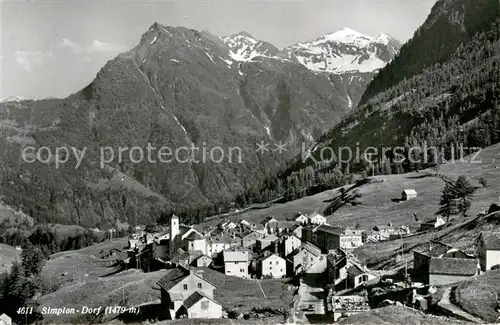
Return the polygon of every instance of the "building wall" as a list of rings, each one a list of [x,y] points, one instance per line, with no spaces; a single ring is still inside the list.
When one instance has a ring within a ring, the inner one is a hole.
[[[273,255],[266,259],[259,262],[257,267],[258,271],[258,275],[262,277],[268,276],[272,276],[274,278],[281,278],[286,276],[286,262],[283,258]]]
[[[209,257],[205,256],[202,256],[196,260],[196,266],[199,267],[209,267],[209,266],[212,262],[212,261]]]
[[[216,254],[230,248],[232,246],[228,243],[207,243],[207,249],[206,254],[212,257]]]
[[[341,236],[340,237],[340,248],[345,249],[351,249],[356,248],[363,245],[362,239],[362,235],[357,235],[349,236],[343,235]]]
[[[289,237],[283,240],[283,242],[281,254],[285,254],[282,256],[288,256],[292,251],[301,246],[301,240],[298,238],[294,236],[289,236]]]
[[[310,223],[320,225],[322,225],[326,223],[326,218],[316,215],[317,216],[315,216],[310,219]]]
[[[500,250],[498,251],[488,250],[486,254],[486,270],[491,270],[492,267],[500,264]]]
[[[206,319],[211,318],[222,318],[222,306],[206,298],[202,298],[188,310],[188,318],[202,318]]]
[[[205,253],[206,255],[206,241],[205,239],[201,239],[199,240],[187,241],[187,247],[188,251],[202,251],[204,255]]]
[[[214,287],[205,281],[196,276],[191,274],[180,282],[174,287],[169,290],[169,294],[181,295],[183,301],[196,291],[203,292],[209,298],[213,299]],[[185,290],[184,285],[188,285]],[[197,285],[201,284],[201,288]]]
[[[224,266],[225,274],[229,276],[234,276],[242,278],[248,278],[249,276],[248,271],[249,267],[249,263],[248,261],[246,262],[224,262]]]
[[[471,278],[471,276],[463,276],[447,275],[433,274],[429,274],[429,285],[435,286],[442,285],[450,284],[466,280]]]
[[[153,257],[155,258],[159,258],[163,259],[168,257],[169,255],[169,246],[168,244],[162,245],[160,245],[155,242],[154,241],[152,246],[153,248]]]
[[[336,249],[340,248],[340,236],[326,232],[322,231],[317,231],[315,237],[317,245],[322,251],[322,253],[326,253],[331,249]]]

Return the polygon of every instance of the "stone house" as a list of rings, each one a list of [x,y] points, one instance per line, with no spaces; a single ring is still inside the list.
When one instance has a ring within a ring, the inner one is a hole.
[[[329,283],[334,284],[338,284],[343,280],[347,278],[347,269],[350,264],[348,264],[348,259],[346,253],[339,249],[328,252],[330,253],[327,256],[327,272]]]
[[[287,256],[295,250],[295,249],[300,247],[302,242],[300,238],[299,238],[294,235],[284,235],[279,239],[279,243],[278,247],[280,256],[286,257]]]
[[[326,224],[326,218],[322,215],[316,212],[315,212],[308,216],[309,223],[312,224],[318,225],[322,225]]]
[[[307,270],[316,264],[321,256],[321,250],[309,242],[304,242],[300,247],[296,249],[290,254],[286,258],[288,262],[287,273],[291,276],[296,275],[302,272]]]
[[[492,269],[492,267],[500,265],[500,232],[482,232],[478,238],[476,242],[477,250],[477,255],[479,259],[481,270],[484,272]]]
[[[333,227],[326,225],[321,225],[316,231],[316,243],[319,248],[326,254],[329,250],[342,249],[347,250],[356,248],[363,245],[362,236],[362,231],[352,230],[347,228],[337,227]]]
[[[356,265],[351,265],[347,270],[347,283],[350,288],[355,288],[368,282],[374,279],[377,276],[375,276]]]
[[[212,264],[213,261],[211,257],[208,256],[203,254],[194,260],[194,265],[199,268],[208,267]]]
[[[226,275],[230,276],[234,276],[242,278],[249,278],[249,264],[250,266],[249,252],[241,250],[224,250],[223,253],[224,271]]]
[[[5,314],[1,314],[0,317],[0,325],[12,325],[12,320],[10,316],[9,318],[9,316]]]
[[[286,276],[286,260],[277,255],[272,253],[270,254],[265,254],[257,259],[256,273],[259,278],[282,278]]]
[[[304,225],[308,223],[309,221],[308,217],[300,213],[299,216],[298,216],[293,220],[299,225]]]
[[[413,276],[417,278],[426,283],[429,283],[430,279],[430,264],[432,259],[439,258],[473,259],[474,258],[465,253],[448,245],[438,241],[431,241],[413,251]]]
[[[406,189],[402,191],[402,200],[405,201],[406,201],[417,198],[418,194],[417,194],[416,190],[412,189]]]
[[[273,217],[269,216],[267,217],[261,221],[261,225],[270,233],[274,233],[278,228],[279,224],[277,220]]]
[[[204,279],[201,275],[183,267],[179,267],[172,270],[157,282],[161,290],[161,304],[165,311],[168,318],[173,319],[184,317],[197,318],[222,318],[222,307],[213,300],[214,295],[214,291],[216,287]]]

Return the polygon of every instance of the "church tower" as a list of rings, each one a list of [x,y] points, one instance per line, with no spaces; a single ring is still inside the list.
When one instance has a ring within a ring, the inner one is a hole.
[[[170,221],[170,238],[169,251],[171,257],[174,252],[175,252],[176,248],[177,236],[179,233],[179,217],[174,214],[174,215],[171,216]]]

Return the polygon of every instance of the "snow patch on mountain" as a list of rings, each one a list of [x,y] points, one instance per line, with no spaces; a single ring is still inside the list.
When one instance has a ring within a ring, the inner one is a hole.
[[[349,28],[345,28],[336,32],[325,35],[311,42],[299,43],[285,50],[288,53],[296,58],[301,64],[314,71],[320,71],[334,73],[359,72],[363,73],[370,72],[374,72],[382,68],[394,58],[400,47],[400,43],[387,34],[383,33],[375,37],[371,37],[360,33]]]
[[[23,99],[23,98],[15,96],[6,96],[8,97],[4,97],[0,99],[1,104],[2,103],[7,102],[19,102],[25,99]]]
[[[224,43],[225,45],[229,47],[230,51],[229,56],[235,61],[243,62],[250,61],[254,58],[259,56],[270,57],[276,56],[279,50],[271,44],[263,41],[259,41],[249,34],[245,32],[240,32],[240,33],[222,37],[220,38]]]

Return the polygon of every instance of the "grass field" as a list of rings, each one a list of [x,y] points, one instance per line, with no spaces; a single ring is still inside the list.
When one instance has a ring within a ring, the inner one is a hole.
[[[425,314],[412,308],[393,306],[389,306],[383,308],[371,310],[371,311],[350,316],[346,319],[339,322],[339,324],[350,325],[379,325],[394,324],[417,325],[452,325],[467,324],[469,323],[462,322],[449,318],[441,317]]]
[[[348,226],[354,227],[358,222],[362,228],[367,229],[379,224],[386,224],[391,221],[394,225],[410,224],[413,219],[414,212],[421,220],[436,213],[441,193],[445,183],[440,179],[431,175],[435,173],[428,170],[417,172],[397,175],[375,176],[375,180],[381,181],[365,185],[359,189],[362,196],[360,205],[344,207],[328,218],[328,222],[333,225]],[[498,203],[500,192],[500,165],[500,160],[498,156],[500,152],[500,143],[483,150],[478,157],[474,157],[474,162],[459,162],[443,164],[440,168],[440,173],[455,180],[461,175],[465,175],[474,186],[480,187],[477,191],[470,212],[471,216],[485,210],[494,202]],[[269,214],[279,220],[284,220],[298,212],[307,213],[323,211],[327,204],[326,200],[330,199],[339,192],[337,188],[308,197],[282,204],[275,204],[268,208],[246,211],[230,218],[237,220],[245,219],[250,222],[259,222]],[[415,189],[418,193],[418,198],[409,201],[396,203],[391,200],[401,198],[402,189]],[[483,188],[478,184],[481,177],[485,178],[488,182],[488,188]],[[465,159],[473,159],[472,155]],[[474,163],[481,159],[482,163]]]
[[[459,306],[470,314],[477,316],[488,322],[495,322],[500,315],[496,312],[497,304],[497,298],[500,294],[500,270],[495,271],[491,271],[479,276],[476,278],[469,281],[463,282],[456,286],[454,299]]]
[[[20,259],[20,256],[21,252],[16,250],[14,247],[8,245],[2,244],[0,244],[0,273],[2,273],[6,271],[10,271],[12,263],[17,259],[21,260]]]
[[[294,289],[292,285],[286,284],[287,279],[278,279],[258,280],[262,287],[262,291],[256,280],[250,279],[246,279],[230,276],[226,276],[222,273],[211,269],[203,269],[203,278],[216,286],[214,298],[224,307],[228,309],[235,309],[243,313],[249,312],[252,308],[263,309],[269,308],[276,309],[284,308],[289,309],[293,299]]]
[[[108,251],[113,248],[123,249],[127,244],[127,238],[119,238],[112,241],[105,242],[74,251],[67,251],[58,253],[51,255],[49,260],[46,262],[42,271],[42,277],[45,285],[50,288],[54,289],[58,289],[64,286],[82,282],[88,281],[113,272],[115,269],[106,267],[98,264],[98,259],[96,256],[102,251]]]
[[[65,307],[70,308],[81,309],[83,305],[92,308],[115,306],[122,306],[131,307],[151,302],[160,300],[160,290],[156,282],[169,272],[166,270],[161,270],[156,272],[144,273],[137,270],[128,270],[109,277],[101,278],[94,278],[87,281],[76,282],[75,284],[67,285],[52,293],[41,297],[38,301],[40,304],[39,310],[44,307],[59,308]],[[53,321],[58,323],[73,322],[85,319],[87,320],[92,319],[85,316],[77,315],[45,315],[44,321]]]

